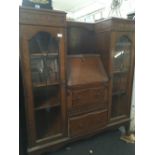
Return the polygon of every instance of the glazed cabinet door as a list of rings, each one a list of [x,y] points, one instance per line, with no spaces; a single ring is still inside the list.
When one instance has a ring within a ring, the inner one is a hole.
[[[111,118],[124,118],[129,116],[130,111],[130,107],[131,89],[132,81],[134,58],[134,34],[131,32],[113,32],[112,49],[111,57],[112,59],[111,65],[112,81],[112,97],[111,114]]]
[[[65,56],[64,45],[64,29],[38,26],[29,26],[21,25],[20,30],[22,35],[21,38],[21,49],[20,54],[22,65],[22,69],[25,92],[27,121],[27,126],[29,141],[29,145],[31,146],[60,138],[66,135],[66,126],[65,128],[66,123],[65,96],[65,64],[64,60]]]

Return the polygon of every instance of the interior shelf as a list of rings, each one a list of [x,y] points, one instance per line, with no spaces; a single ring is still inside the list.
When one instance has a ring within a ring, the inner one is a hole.
[[[128,70],[121,70],[117,71],[113,71],[113,74],[123,74],[128,73]]]
[[[37,83],[33,83],[33,87],[42,87],[55,85],[59,85],[61,83],[58,81],[52,81],[54,82],[49,82]]]
[[[60,87],[56,85],[47,87],[42,87],[36,88],[36,86],[33,90],[34,94],[35,110],[47,109],[49,108],[56,107],[60,106]]]
[[[58,52],[48,53],[44,52],[46,53],[42,52],[42,53],[37,52],[39,53],[35,52],[37,53],[32,53],[31,56],[58,56],[60,54]]]
[[[58,98],[54,97],[53,98],[47,101],[39,103],[39,106],[36,107],[35,110],[47,109],[48,108],[56,107],[60,106],[60,102],[59,102]]]

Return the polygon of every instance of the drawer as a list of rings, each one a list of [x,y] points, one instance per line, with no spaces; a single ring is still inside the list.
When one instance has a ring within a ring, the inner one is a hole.
[[[101,129],[105,127],[107,123],[107,111],[97,111],[99,112],[90,113],[76,117],[72,117],[70,120],[70,135],[74,137],[75,136],[85,135],[96,130]]]
[[[84,89],[74,90],[72,94],[72,105],[73,109],[75,107],[81,106],[79,105],[83,106],[87,106],[85,105],[91,106],[95,104],[95,105],[98,104],[102,104],[107,103],[107,94],[108,96],[107,88],[105,87],[100,87],[98,88],[88,88]]]

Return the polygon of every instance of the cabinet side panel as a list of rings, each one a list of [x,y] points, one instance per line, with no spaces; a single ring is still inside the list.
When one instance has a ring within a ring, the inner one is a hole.
[[[20,25],[20,52],[21,68],[23,80],[24,92],[25,106],[26,116],[26,120],[28,133],[27,133],[29,138],[28,139],[28,144],[29,146],[33,146],[35,143],[35,137],[36,133],[35,132],[34,115],[33,111],[34,107],[33,102],[32,87],[31,78],[31,74],[29,66],[29,54],[26,45],[26,39],[24,38],[23,27],[24,26]]]

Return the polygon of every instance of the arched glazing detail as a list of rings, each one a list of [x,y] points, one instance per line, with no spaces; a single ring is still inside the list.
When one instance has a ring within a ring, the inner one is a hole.
[[[57,38],[52,37],[50,33],[46,32],[39,32],[29,40],[29,48],[31,60],[31,64],[32,78],[33,83],[52,82],[58,80],[59,76],[58,71],[59,73],[58,62],[59,48],[59,44],[58,40],[55,39]]]
[[[115,51],[113,53],[113,69],[114,73],[116,71],[128,71],[130,66],[130,58],[131,54],[130,56],[131,46],[131,41],[127,38],[129,37],[123,36],[121,37],[120,37],[116,43]]]

